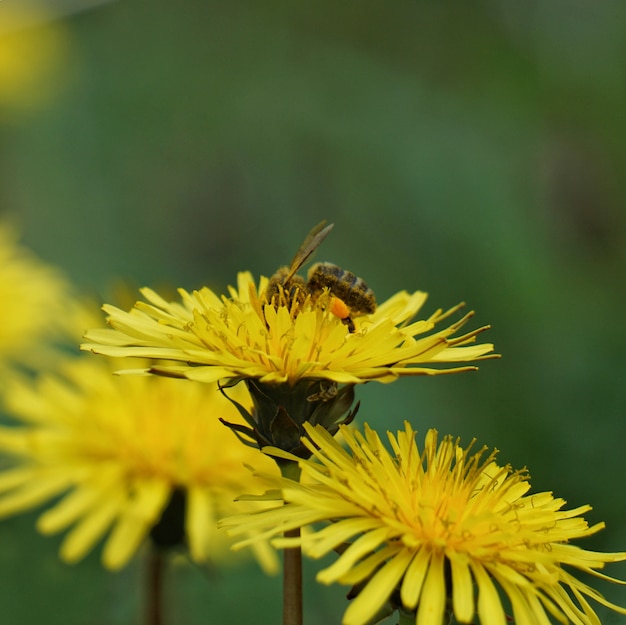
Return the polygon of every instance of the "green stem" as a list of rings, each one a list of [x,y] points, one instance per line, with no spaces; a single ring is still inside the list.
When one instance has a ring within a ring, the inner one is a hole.
[[[283,625],[302,625],[303,621],[302,567],[302,562],[301,549],[298,547],[294,548],[289,548],[284,550],[283,605]],[[285,532],[285,537],[296,537],[300,535],[300,530],[296,529]]]
[[[302,556],[300,547],[284,549],[283,562],[283,625],[303,625],[302,562]],[[279,464],[282,476],[294,480],[299,480],[300,470],[298,464],[294,462],[283,463]],[[286,537],[300,537],[300,528],[284,532]]]
[[[401,608],[398,612],[399,618],[398,625],[415,625],[415,614],[411,614],[404,611]]]
[[[148,555],[147,570],[147,581],[146,590],[147,594],[146,601],[146,625],[163,625],[162,609],[163,597],[163,584],[164,562],[163,554],[159,549],[152,547]]]

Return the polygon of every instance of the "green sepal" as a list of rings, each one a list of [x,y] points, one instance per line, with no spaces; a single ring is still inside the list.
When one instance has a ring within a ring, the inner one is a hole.
[[[218,417],[219,421],[224,425],[230,428],[241,443],[257,449],[258,445],[255,434],[255,430],[242,425],[226,421],[224,418]]]
[[[274,417],[270,422],[269,427],[272,444],[277,447],[284,450],[293,450],[300,446],[300,439],[301,435],[299,426],[291,417],[283,406],[278,406]]]
[[[246,408],[240,403],[230,397],[226,394],[225,389],[232,388],[235,384],[222,385],[218,383],[218,388],[222,395],[235,407],[246,422],[250,427],[250,428],[254,429],[256,424],[254,418]],[[230,423],[225,422],[223,419],[219,419],[226,425],[233,427]],[[245,426],[238,426],[243,428]]]
[[[359,407],[359,402],[350,410],[355,398],[354,385],[350,384],[341,386],[329,380],[302,379],[293,386],[287,383],[262,383],[255,379],[244,379],[254,406],[248,411],[243,405],[229,397],[225,390],[234,384],[220,386],[220,390],[234,405],[249,427],[220,420],[226,425],[231,428],[241,441],[251,446],[253,440],[260,449],[267,446],[275,447],[301,458],[308,458],[312,452],[301,442],[305,434],[304,423],[320,425],[333,435],[337,432],[341,424],[348,424],[354,419]]]

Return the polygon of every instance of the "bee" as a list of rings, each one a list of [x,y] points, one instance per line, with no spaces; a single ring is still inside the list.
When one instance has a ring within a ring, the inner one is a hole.
[[[376,300],[373,292],[364,281],[353,273],[328,262],[317,263],[309,269],[306,281],[297,273],[310,258],[329,233],[333,226],[323,221],[311,230],[298,250],[289,266],[279,268],[270,279],[264,298],[267,303],[282,304],[291,307],[294,303],[301,304],[309,297],[315,299],[326,289],[333,296],[331,302],[331,312],[341,319],[351,333],[356,330],[351,315],[358,313],[365,314],[374,312],[376,308]]]
[[[338,266],[327,262],[314,264],[309,270],[307,285],[308,289],[314,293],[320,292],[326,287],[334,297],[331,311],[347,325],[350,332],[355,332],[354,324],[349,315],[357,313],[370,314],[376,310],[376,300],[373,292],[362,279],[353,273]]]

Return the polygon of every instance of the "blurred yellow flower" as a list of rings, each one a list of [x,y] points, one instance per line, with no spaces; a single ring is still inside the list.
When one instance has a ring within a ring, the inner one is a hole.
[[[321,380],[339,384],[355,384],[373,381],[388,383],[401,376],[441,374],[476,369],[458,364],[488,358],[494,347],[490,344],[474,345],[476,337],[485,327],[455,336],[470,317],[472,312],[442,330],[433,331],[437,325],[459,310],[459,305],[446,312],[438,310],[425,320],[411,321],[425,303],[427,295],[422,292],[400,292],[378,306],[375,312],[354,318],[355,332],[351,331],[328,306],[328,298],[308,299],[302,306],[275,305],[266,302],[263,296],[268,285],[268,278],[262,277],[257,288],[251,273],[239,273],[237,288],[229,287],[229,296],[219,296],[207,287],[191,293],[180,289],[181,302],[168,302],[150,289],[141,289],[146,302],[138,302],[129,313],[109,305],[103,306],[112,329],[89,330],[83,349],[115,357],[136,356],[170,362],[149,368],[148,372],[209,382],[257,378],[262,384],[287,384],[293,387],[301,380]],[[447,368],[435,368],[436,364],[453,365]]]
[[[16,2],[0,3],[0,106],[16,110],[36,108],[47,103],[60,89],[67,79],[68,43],[68,33],[62,21],[50,19],[49,13],[44,6],[37,7],[32,3],[28,4]]]
[[[300,463],[302,482],[282,478],[266,478],[272,488],[281,490],[285,504],[258,513],[233,517],[223,522],[234,536],[254,532],[252,539],[242,540],[236,547],[279,536],[286,531],[326,522],[323,528],[311,529],[298,538],[274,538],[276,547],[302,546],[303,552],[316,559],[336,550],[340,555],[335,562],[317,575],[320,582],[354,585],[353,599],[344,616],[343,625],[366,625],[387,605],[411,616],[417,625],[443,625],[447,610],[460,623],[473,623],[477,613],[482,625],[506,625],[505,610],[511,609],[515,625],[549,625],[551,616],[564,624],[595,625],[601,624],[587,597],[625,615],[626,610],[607,601],[602,595],[567,571],[566,567],[613,582],[623,583],[598,572],[606,563],[626,560],[626,553],[597,553],[574,546],[570,541],[594,534],[603,527],[602,522],[590,527],[581,515],[590,510],[589,505],[563,511],[564,501],[547,492],[531,494],[527,473],[495,464],[496,452],[461,447],[451,436],[439,441],[435,430],[428,431],[422,451],[418,448],[412,427],[407,423],[404,431],[388,435],[393,454],[386,449],[376,432],[366,426],[364,435],[347,425],[339,428],[349,449],[345,449],[322,428],[305,425],[312,458],[303,460],[276,449],[267,452]],[[264,499],[276,498],[275,490]]]
[[[228,560],[230,539],[216,527],[217,518],[240,509],[233,499],[251,487],[252,476],[243,463],[262,464],[271,472],[276,466],[257,450],[242,445],[218,419],[221,415],[237,421],[237,412],[215,387],[162,378],[114,376],[106,359],[78,358],[66,363],[58,375],[44,374],[34,381],[11,379],[4,398],[8,412],[16,421],[16,425],[0,428],[0,450],[14,458],[13,464],[0,470],[0,516],[5,517],[46,504],[50,507],[38,518],[37,528],[46,535],[71,528],[61,546],[60,556],[69,563],[82,559],[108,532],[101,559],[109,570],[124,566],[149,535],[156,546],[187,546],[193,561]],[[260,543],[255,556],[269,573],[276,569],[276,556],[267,543]],[[245,389],[241,388],[237,399],[246,405]]]
[[[49,365],[58,354],[55,347],[59,342],[74,343],[79,339],[81,329],[78,325],[79,305],[72,299],[70,284],[58,269],[44,263],[18,242],[15,230],[7,224],[0,223],[0,300],[3,304],[0,308],[0,378],[4,377],[9,366],[18,365],[34,368]]]

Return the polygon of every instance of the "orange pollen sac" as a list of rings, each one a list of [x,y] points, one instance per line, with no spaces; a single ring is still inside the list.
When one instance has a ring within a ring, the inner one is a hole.
[[[347,319],[350,315],[350,311],[348,307],[343,300],[337,297],[333,297],[331,305],[331,312],[336,316],[341,319]]]

